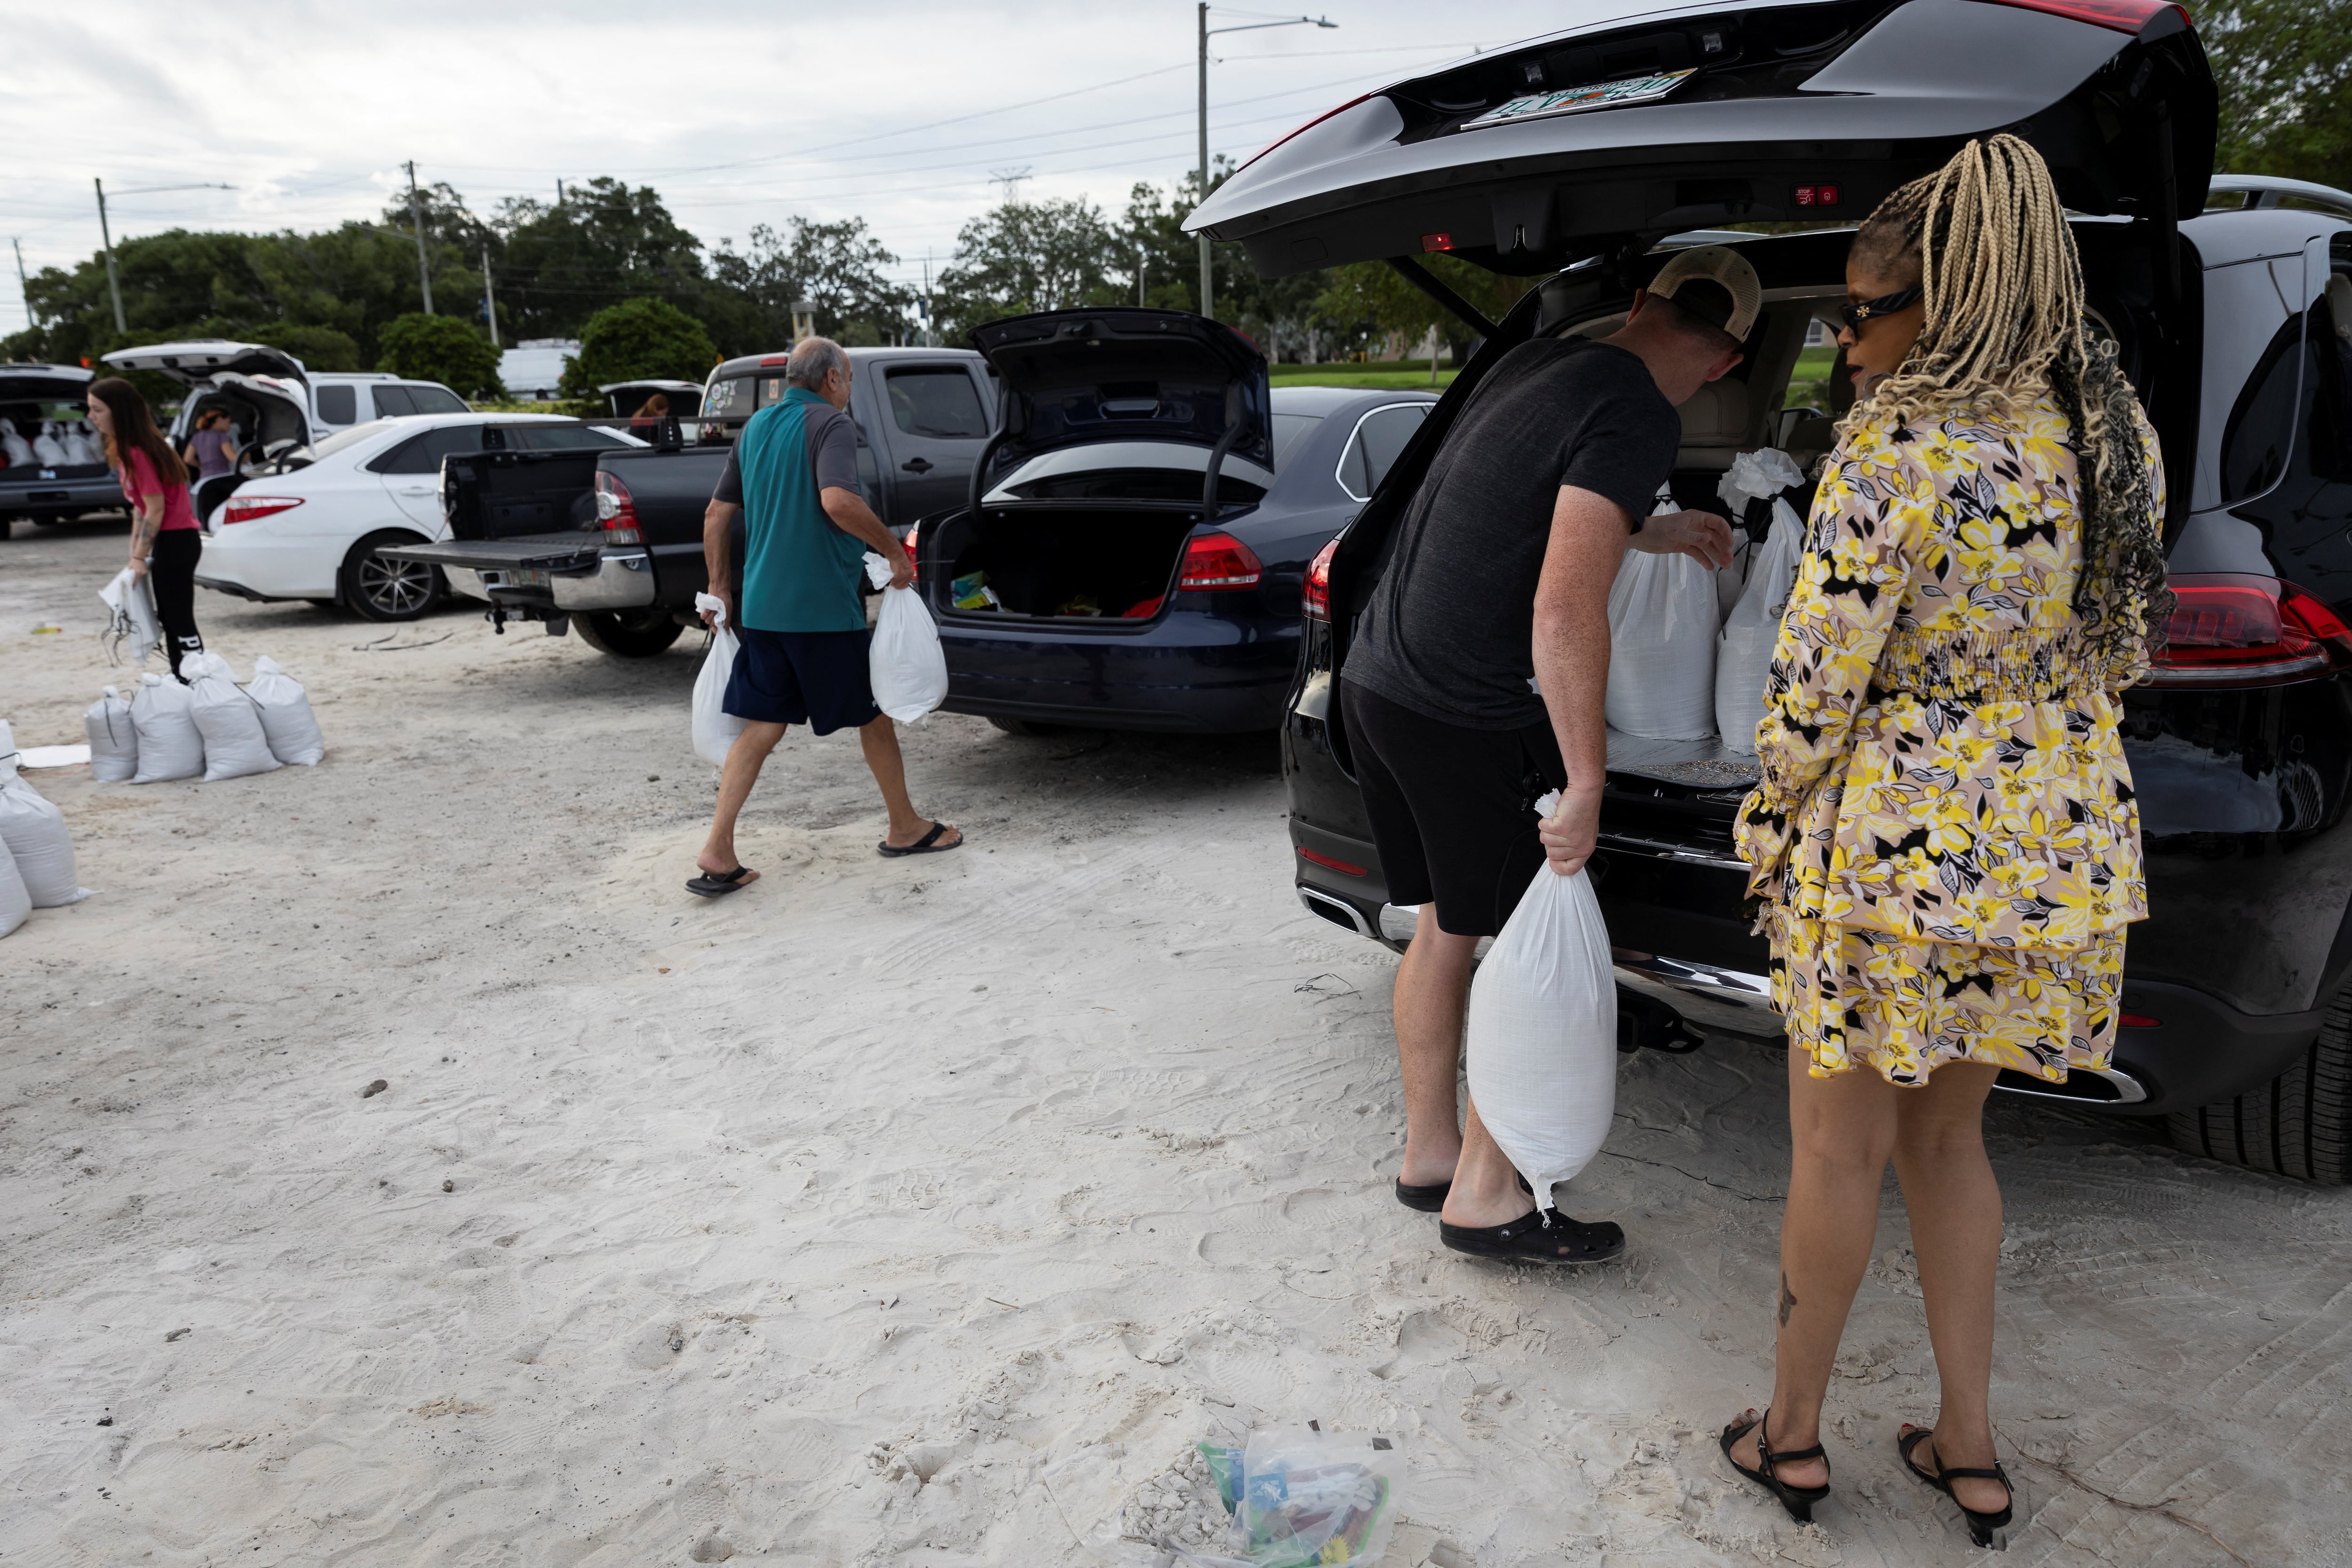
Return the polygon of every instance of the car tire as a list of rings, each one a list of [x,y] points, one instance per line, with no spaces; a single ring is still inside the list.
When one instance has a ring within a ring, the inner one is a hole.
[[[587,612],[572,614],[571,625],[589,646],[605,654],[626,658],[644,658],[660,654],[677,641],[684,630],[667,608],[657,607],[631,612]]]
[[[342,602],[363,619],[378,622],[409,622],[423,617],[439,603],[446,590],[439,569],[425,563],[385,560],[374,553],[384,546],[421,542],[413,535],[391,529],[365,536],[351,549],[341,570],[339,582]]]
[[[2226,1163],[2324,1185],[2352,1185],[2352,984],[2332,1002],[2321,1030],[2299,1063],[2268,1083],[2225,1101],[2168,1117],[2168,1132],[2176,1148]]]

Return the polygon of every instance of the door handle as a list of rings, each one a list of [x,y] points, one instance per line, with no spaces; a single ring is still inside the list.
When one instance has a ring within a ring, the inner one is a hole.
[[[902,469],[919,476],[929,472],[934,465],[928,461],[919,456],[903,463]]]

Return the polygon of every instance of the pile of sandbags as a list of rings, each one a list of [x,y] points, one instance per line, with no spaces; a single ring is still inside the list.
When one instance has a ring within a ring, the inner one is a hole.
[[[93,777],[100,781],[142,784],[191,778],[215,781],[294,766],[314,766],[324,758],[323,738],[303,688],[266,655],[256,661],[254,680],[240,689],[226,659],[208,652],[183,658],[187,687],[153,672],[143,674],[131,699],[126,703],[112,685],[85,713],[85,731],[90,746]]]
[[[68,906],[90,894],[78,883],[73,846],[59,810],[26,781],[16,768],[16,751],[9,726],[0,721],[0,936],[17,928],[34,908]]]

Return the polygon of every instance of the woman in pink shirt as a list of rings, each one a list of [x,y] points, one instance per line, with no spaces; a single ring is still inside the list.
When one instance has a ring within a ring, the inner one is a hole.
[[[94,381],[88,389],[88,416],[102,439],[109,465],[115,471],[133,516],[129,564],[134,576],[150,579],[173,675],[178,675],[183,657],[204,648],[193,612],[194,574],[201,549],[201,537],[192,506],[185,467],[158,428],[143,395],[127,380],[109,377]]]

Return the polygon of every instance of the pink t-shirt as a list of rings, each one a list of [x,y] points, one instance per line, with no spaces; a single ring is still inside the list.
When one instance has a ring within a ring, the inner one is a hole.
[[[198,528],[186,486],[160,484],[153,463],[144,453],[132,447],[126,455],[119,477],[121,490],[135,509],[149,497],[161,496],[163,507],[161,531]]]

